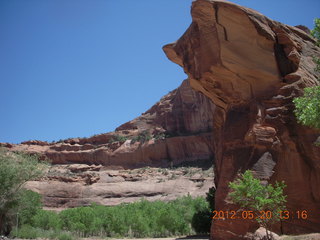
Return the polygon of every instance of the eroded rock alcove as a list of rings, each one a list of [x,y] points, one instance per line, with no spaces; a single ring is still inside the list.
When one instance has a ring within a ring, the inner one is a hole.
[[[226,198],[229,191],[228,184],[241,172],[247,169],[253,169],[258,177],[269,182],[284,180],[287,185],[285,192],[287,196],[287,207],[290,212],[308,210],[308,219],[289,218],[274,226],[273,230],[279,233],[294,234],[320,231],[319,213],[320,205],[320,148],[313,144],[320,134],[317,130],[302,126],[296,122],[293,112],[293,98],[301,95],[305,87],[319,85],[313,57],[320,55],[320,49],[315,46],[315,40],[302,30],[271,20],[257,12],[225,1],[198,0],[192,3],[192,24],[177,42],[164,46],[163,49],[170,60],[180,65],[188,75],[191,86],[209,97],[217,106],[213,121],[214,145],[216,162],[215,183],[217,187],[216,198],[216,210],[237,209],[237,206],[230,205]],[[211,231],[211,239],[241,239],[246,232],[255,230],[257,226],[254,221],[236,220],[214,220]]]

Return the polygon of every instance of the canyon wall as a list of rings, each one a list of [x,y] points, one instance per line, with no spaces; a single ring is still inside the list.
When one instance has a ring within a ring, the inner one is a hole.
[[[303,88],[318,85],[319,74],[315,72],[315,64],[312,57],[320,57],[320,50],[315,44],[315,40],[307,33],[297,27],[293,27],[271,20],[257,12],[226,1],[197,0],[192,3],[192,24],[178,41],[163,47],[168,58],[182,67],[188,75],[191,86],[209,97],[216,106],[213,124],[215,158],[216,210],[239,209],[228,202],[227,195],[229,191],[228,183],[247,169],[252,169],[259,178],[271,183],[284,180],[287,185],[284,192],[287,196],[287,207],[293,216],[274,226],[273,230],[279,233],[296,234],[320,231],[320,221],[319,217],[320,203],[320,148],[313,144],[320,135],[320,131],[302,126],[297,123],[293,113],[294,107],[292,100],[303,93]],[[246,232],[253,231],[258,227],[254,221],[224,219],[214,221],[211,230],[211,239],[242,239]],[[308,219],[293,218],[294,212],[308,210]]]
[[[188,81],[183,81],[180,87],[167,94],[157,103],[139,117],[120,126],[113,132],[96,135],[88,138],[72,138],[50,143],[35,140],[23,142],[19,144],[2,143],[0,145],[14,151],[40,154],[44,158],[48,158],[53,164],[43,178],[28,182],[26,187],[41,194],[43,198],[44,207],[54,210],[61,210],[65,208],[89,205],[93,202],[105,205],[115,205],[120,203],[137,201],[142,198],[152,201],[157,200],[169,201],[188,194],[195,196],[204,196],[208,189],[213,186],[213,169],[209,168],[213,161],[213,144],[212,134],[215,106],[209,98],[191,88]],[[160,169],[175,166],[191,166],[196,166],[195,168]],[[161,167],[159,168],[145,168],[148,167]]]
[[[13,151],[21,151],[31,153],[37,153],[49,159],[54,164],[99,164],[110,167],[135,168],[148,166],[159,167],[168,167],[181,164],[184,162],[203,160],[213,160],[213,141],[212,137],[213,121],[215,106],[209,98],[191,88],[189,82],[185,79],[180,87],[172,91],[166,95],[146,112],[137,118],[122,125],[112,132],[97,135],[87,138],[72,138],[51,143],[33,140],[34,141],[26,141],[19,144],[7,144],[3,143],[2,146],[7,147]]]

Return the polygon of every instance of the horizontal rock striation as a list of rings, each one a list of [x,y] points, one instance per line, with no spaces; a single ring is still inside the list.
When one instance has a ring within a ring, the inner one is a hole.
[[[217,187],[216,198],[216,210],[238,209],[228,203],[226,197],[229,191],[228,184],[241,172],[251,168],[259,178],[271,182],[283,179],[287,185],[287,209],[292,212],[308,210],[308,219],[289,218],[272,227],[277,233],[293,234],[318,232],[320,228],[319,210],[320,206],[320,148],[313,144],[320,134],[318,130],[302,126],[296,122],[293,112],[293,98],[301,95],[305,87],[319,85],[317,79],[319,75],[314,70],[316,66],[312,57],[320,57],[320,50],[315,44],[315,40],[302,30],[271,20],[257,12],[226,1],[196,0],[192,5],[192,24],[177,42],[163,46],[164,50],[169,59],[181,66],[188,75],[191,86],[209,97],[217,105],[213,122],[215,159],[215,182]],[[256,223],[243,220],[232,221],[227,219],[213,221],[211,239],[240,239],[249,231],[254,231],[257,227]]]
[[[130,170],[111,170],[99,165],[73,164],[57,164],[52,166],[43,178],[38,181],[30,181],[26,184],[26,188],[36,191],[42,195],[44,207],[48,209],[57,211],[72,207],[87,206],[93,203],[109,206],[138,201],[142,198],[151,201],[160,200],[169,201],[188,194],[192,196],[203,196],[213,184],[213,172],[212,168],[205,170],[193,167],[182,167],[173,169],[155,168],[142,168]]]

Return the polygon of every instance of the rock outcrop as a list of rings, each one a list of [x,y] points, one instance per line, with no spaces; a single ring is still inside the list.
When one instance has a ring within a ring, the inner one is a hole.
[[[1,144],[13,151],[20,151],[39,154],[50,159],[53,164],[100,164],[104,166],[119,166],[125,168],[135,168],[147,166],[160,167],[166,167],[180,164],[187,161],[194,161],[208,159],[213,159],[212,139],[213,117],[215,106],[209,98],[202,94],[192,89],[188,81],[184,81],[178,89],[174,90],[165,96],[149,110],[137,118],[118,127],[115,132],[96,135],[88,138],[73,138],[52,143],[48,143],[40,141],[26,141],[16,145],[12,144]]]
[[[181,66],[188,75],[191,86],[209,97],[217,105],[213,122],[215,158],[215,182],[217,187],[216,198],[216,210],[238,209],[227,203],[226,198],[229,191],[228,182],[234,180],[238,173],[248,169],[255,170],[257,176],[270,182],[283,179],[287,185],[285,192],[287,196],[287,207],[291,214],[290,218],[274,226],[273,230],[278,233],[295,234],[320,231],[320,220],[319,216],[320,202],[320,148],[313,144],[320,134],[317,130],[302,126],[294,119],[292,99],[303,93],[303,88],[318,85],[317,79],[319,75],[314,71],[315,65],[313,57],[320,57],[320,50],[315,44],[315,40],[302,30],[271,20],[257,12],[226,1],[197,0],[192,3],[192,24],[177,42],[164,46],[164,50],[169,59]],[[248,232],[253,232],[258,227],[254,222],[227,219],[213,222],[211,233],[211,239],[240,239]],[[308,219],[297,219],[296,211],[308,210]],[[267,170],[262,166],[268,166]]]
[[[168,201],[189,194],[194,197],[197,196],[204,196],[208,190],[213,184],[213,168],[204,169],[197,167],[181,167],[173,169],[157,168],[143,168],[130,170],[118,169],[109,169],[100,165],[72,164],[57,165],[52,166],[44,177],[36,181],[29,181],[25,187],[42,194],[43,205],[47,209],[58,211],[67,208],[73,207],[86,206],[95,203],[109,206],[138,201],[142,198],[151,201],[159,200]]]

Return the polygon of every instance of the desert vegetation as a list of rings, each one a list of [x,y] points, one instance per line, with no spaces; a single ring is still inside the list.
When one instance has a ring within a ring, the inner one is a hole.
[[[208,233],[210,228],[211,221],[209,203],[202,197],[193,198],[190,196],[186,196],[169,202],[164,202],[160,201],[150,202],[143,199],[135,203],[125,204],[110,207],[93,204],[91,206],[81,207],[63,210],[59,213],[43,210],[39,207],[33,216],[28,215],[19,215],[19,220],[20,224],[11,233],[11,237],[30,238],[42,237],[54,239],[72,239],[71,236],[82,237],[116,237],[120,238],[125,237],[159,237],[176,236],[197,233]],[[39,206],[39,198],[33,200],[34,206]]]
[[[304,95],[300,97],[294,99],[293,101],[295,105],[295,114],[297,118],[298,122],[306,126],[315,128],[320,129],[320,86],[315,86],[313,87],[308,87],[304,89]],[[313,37],[317,40],[316,45],[320,47],[320,20],[318,17],[315,21],[315,26],[311,33]],[[314,56],[314,60],[316,64],[315,71],[320,71],[320,59]]]
[[[229,183],[229,186],[232,190],[229,196],[232,200],[232,202],[239,205],[245,214],[247,219],[256,219],[260,226],[264,227],[266,230],[266,235],[267,239],[273,239],[269,233],[270,225],[275,222],[280,221],[281,214],[285,209],[286,196],[284,195],[283,190],[286,185],[282,182],[276,182],[275,185],[269,184],[263,185],[259,179],[255,178],[250,170],[248,170],[234,181]]]
[[[47,166],[46,162],[39,162],[38,156],[19,153],[10,152],[4,149],[0,149],[0,221],[0,234],[7,234],[11,231],[13,224],[16,219],[16,215],[20,212],[20,216],[27,218],[35,212],[36,205],[29,203],[33,200],[37,201],[38,198],[31,192],[24,189],[23,187],[26,182],[42,176]]]

